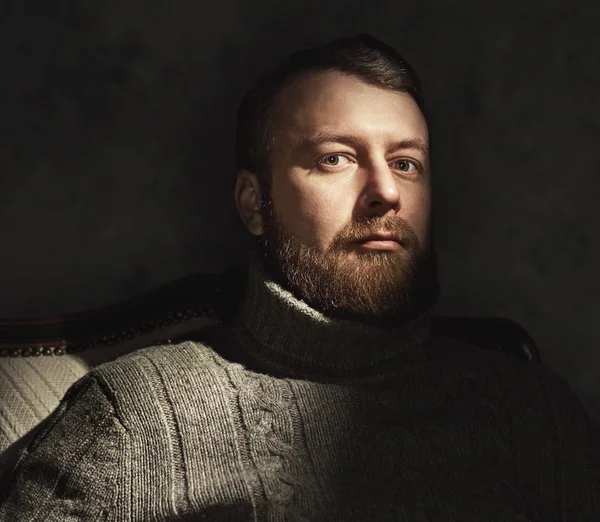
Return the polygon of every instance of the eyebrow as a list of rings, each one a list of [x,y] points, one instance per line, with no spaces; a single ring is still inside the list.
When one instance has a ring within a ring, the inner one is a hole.
[[[301,140],[300,149],[309,149],[314,148],[325,143],[338,143],[354,147],[364,141],[361,137],[351,134],[330,133],[324,132]],[[391,144],[391,149],[396,150],[405,149],[410,149],[417,150],[423,154],[428,156],[429,150],[427,143],[421,139],[415,138],[396,141]]]

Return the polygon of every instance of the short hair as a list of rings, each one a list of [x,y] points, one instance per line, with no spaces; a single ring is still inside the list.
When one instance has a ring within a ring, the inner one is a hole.
[[[270,185],[271,177],[269,160],[275,136],[272,111],[276,96],[295,79],[304,74],[314,72],[337,71],[357,78],[373,86],[410,94],[424,114],[424,106],[420,81],[416,72],[408,62],[394,49],[368,34],[359,34],[354,36],[333,40],[323,45],[298,51],[292,54],[283,62],[262,76],[247,92],[238,107],[236,118],[236,166],[237,170],[246,169],[255,173],[261,182]]]

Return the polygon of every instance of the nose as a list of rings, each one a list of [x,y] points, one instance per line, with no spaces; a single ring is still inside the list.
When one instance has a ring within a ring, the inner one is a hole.
[[[364,169],[365,180],[364,187],[361,197],[361,210],[368,216],[378,216],[387,214],[392,209],[396,214],[400,209],[400,195],[398,183],[387,162],[381,161],[382,162],[373,163]]]

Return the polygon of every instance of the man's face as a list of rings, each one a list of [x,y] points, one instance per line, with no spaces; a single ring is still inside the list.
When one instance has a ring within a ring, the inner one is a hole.
[[[286,88],[275,100],[273,115],[276,130],[271,162],[272,185],[270,193],[262,195],[262,243],[267,263],[276,277],[296,295],[315,308],[331,316],[360,319],[390,324],[422,312],[430,306],[437,296],[437,282],[433,252],[430,248],[430,183],[427,124],[412,96],[375,87],[353,77],[335,72],[307,74]]]

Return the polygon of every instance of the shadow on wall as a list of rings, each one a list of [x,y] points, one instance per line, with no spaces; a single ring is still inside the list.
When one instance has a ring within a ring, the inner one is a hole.
[[[72,312],[116,301],[192,272],[220,270],[239,252],[238,242],[245,239],[236,214],[231,193],[234,170],[233,149],[235,106],[254,77],[292,50],[320,38],[344,32],[360,10],[361,2],[346,3],[342,13],[334,6],[322,7],[315,18],[317,1],[288,3],[285,9],[263,1],[265,9],[242,2],[218,3],[207,10],[196,2],[156,3],[141,10],[132,0],[91,5],[72,2],[56,4],[29,0],[13,5],[3,4],[1,56],[7,80],[2,83],[0,134],[0,168],[11,175],[0,177],[0,232],[9,253],[3,257],[3,294],[0,304],[0,316],[25,316]]]

